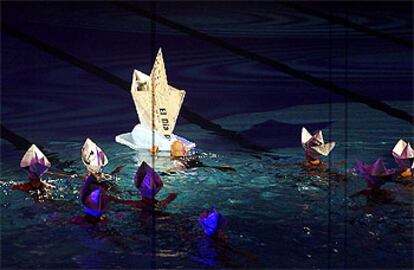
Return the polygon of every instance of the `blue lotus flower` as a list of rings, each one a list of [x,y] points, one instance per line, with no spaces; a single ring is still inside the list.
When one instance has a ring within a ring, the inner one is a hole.
[[[217,235],[221,230],[224,224],[224,219],[223,219],[221,214],[213,207],[210,211],[207,210],[202,213],[198,220],[206,235],[210,236]]]
[[[163,187],[163,183],[160,177],[153,168],[149,166],[146,162],[142,162],[141,166],[139,167],[134,178],[134,182],[141,196],[147,199],[154,199],[156,195],[161,189]]]
[[[105,190],[98,186],[94,185],[94,179],[93,175],[89,175],[85,181],[81,189],[80,194],[81,203],[86,213],[91,215],[95,217],[99,217],[106,212],[109,207],[109,199],[107,198]]]

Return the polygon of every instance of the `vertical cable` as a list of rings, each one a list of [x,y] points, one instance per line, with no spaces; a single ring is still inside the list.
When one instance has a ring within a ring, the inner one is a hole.
[[[156,59],[156,55],[155,50],[156,50],[155,45],[155,40],[156,24],[154,20],[156,10],[156,2],[154,1],[155,2],[151,2],[151,25],[150,29],[151,33],[150,37],[150,41],[151,49],[150,47],[151,53],[151,61],[150,63]],[[154,87],[151,87],[152,97],[152,106],[151,115],[152,135],[152,149],[150,150],[153,150],[155,145],[155,92]],[[155,155],[152,155],[152,166],[155,170]]]
[[[347,233],[348,227],[347,229],[348,215],[348,144],[348,99],[349,98],[345,97],[345,104],[344,111],[345,117],[344,128],[345,150],[344,154],[345,158],[345,167],[344,165],[345,173],[345,178],[344,201],[345,205],[344,210],[344,217],[345,215],[344,224],[344,268],[347,268],[348,263],[347,262]],[[347,27],[345,30],[345,75],[345,88],[349,87],[348,86],[348,40],[349,32]],[[348,6],[345,1],[345,6],[346,18],[348,21]]]
[[[328,176],[328,247],[328,269],[332,268],[331,267],[331,249],[332,251],[331,242],[331,194],[332,196],[331,187],[331,169],[332,159],[330,154],[328,157],[328,166],[329,171]],[[328,20],[329,26],[329,60],[328,64],[329,68],[328,74],[329,78],[329,81],[332,81],[332,29],[332,25],[330,20]],[[332,123],[332,94],[333,93],[329,92],[328,99],[328,108],[329,122]],[[332,133],[332,128],[330,123],[329,128],[328,138],[329,136],[329,142],[331,141]],[[329,12],[331,15],[331,4],[329,4]]]
[[[151,32],[150,37],[150,41],[151,59],[150,64],[157,57],[155,52],[156,48],[156,24],[155,20],[156,8],[156,3],[157,2],[153,1],[150,3],[151,7],[151,21],[150,30]],[[152,254],[151,269],[157,269],[156,260],[156,219],[154,206],[151,212],[152,212],[152,225],[151,248]],[[152,113],[151,121],[152,129],[152,146],[151,153],[154,148],[155,144],[155,91],[154,87],[151,87],[152,91],[152,109],[151,113]],[[155,153],[151,154],[152,160],[152,166],[153,168],[152,177],[154,181],[155,175]]]

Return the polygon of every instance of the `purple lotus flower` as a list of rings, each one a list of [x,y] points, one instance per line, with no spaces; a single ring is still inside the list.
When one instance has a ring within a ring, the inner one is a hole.
[[[143,161],[141,165],[137,171],[134,178],[134,182],[141,196],[147,199],[154,199],[156,195],[161,189],[163,187],[163,183],[159,175],[155,171],[152,167],[150,167],[147,163]]]
[[[211,236],[219,234],[223,227],[225,222],[221,214],[213,207],[210,211],[206,210],[202,213],[198,220],[206,235]]]
[[[28,173],[35,176],[35,177],[39,177],[45,173],[49,168],[46,164],[46,162],[44,158],[38,159],[37,156],[33,159],[32,158],[31,165],[26,169],[30,172]]]
[[[105,190],[95,184],[93,175],[89,175],[85,181],[80,191],[80,198],[85,212],[95,217],[101,216],[109,207],[109,199],[107,198]]]
[[[382,160],[378,159],[375,163],[371,165],[365,164],[358,160],[356,160],[356,168],[359,173],[364,179],[366,183],[369,188],[378,188],[385,184],[387,181],[391,180],[392,176],[394,173],[394,171],[386,168]]]

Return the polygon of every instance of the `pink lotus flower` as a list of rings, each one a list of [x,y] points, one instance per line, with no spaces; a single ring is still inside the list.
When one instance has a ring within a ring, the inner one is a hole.
[[[395,172],[393,170],[389,169],[386,168],[385,165],[381,159],[378,159],[375,163],[371,165],[365,164],[358,160],[356,160],[356,168],[359,173],[364,179],[366,183],[369,188],[378,188],[385,184],[387,181],[391,180],[392,177]]]

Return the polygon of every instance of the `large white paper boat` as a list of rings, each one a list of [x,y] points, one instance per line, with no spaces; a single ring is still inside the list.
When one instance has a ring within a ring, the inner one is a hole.
[[[195,148],[195,143],[189,141],[179,136],[172,134],[185,96],[185,91],[176,89],[168,84],[164,61],[160,48],[157,54],[150,76],[147,75],[137,70],[134,70],[132,79],[131,92],[139,119],[140,123],[135,126],[132,132],[121,134],[115,137],[115,141],[136,150],[141,149],[150,149],[153,145],[157,145],[160,151],[170,151],[170,147],[171,143],[177,140],[183,142],[186,147],[190,149]],[[154,144],[153,143],[153,131],[154,133]]]

